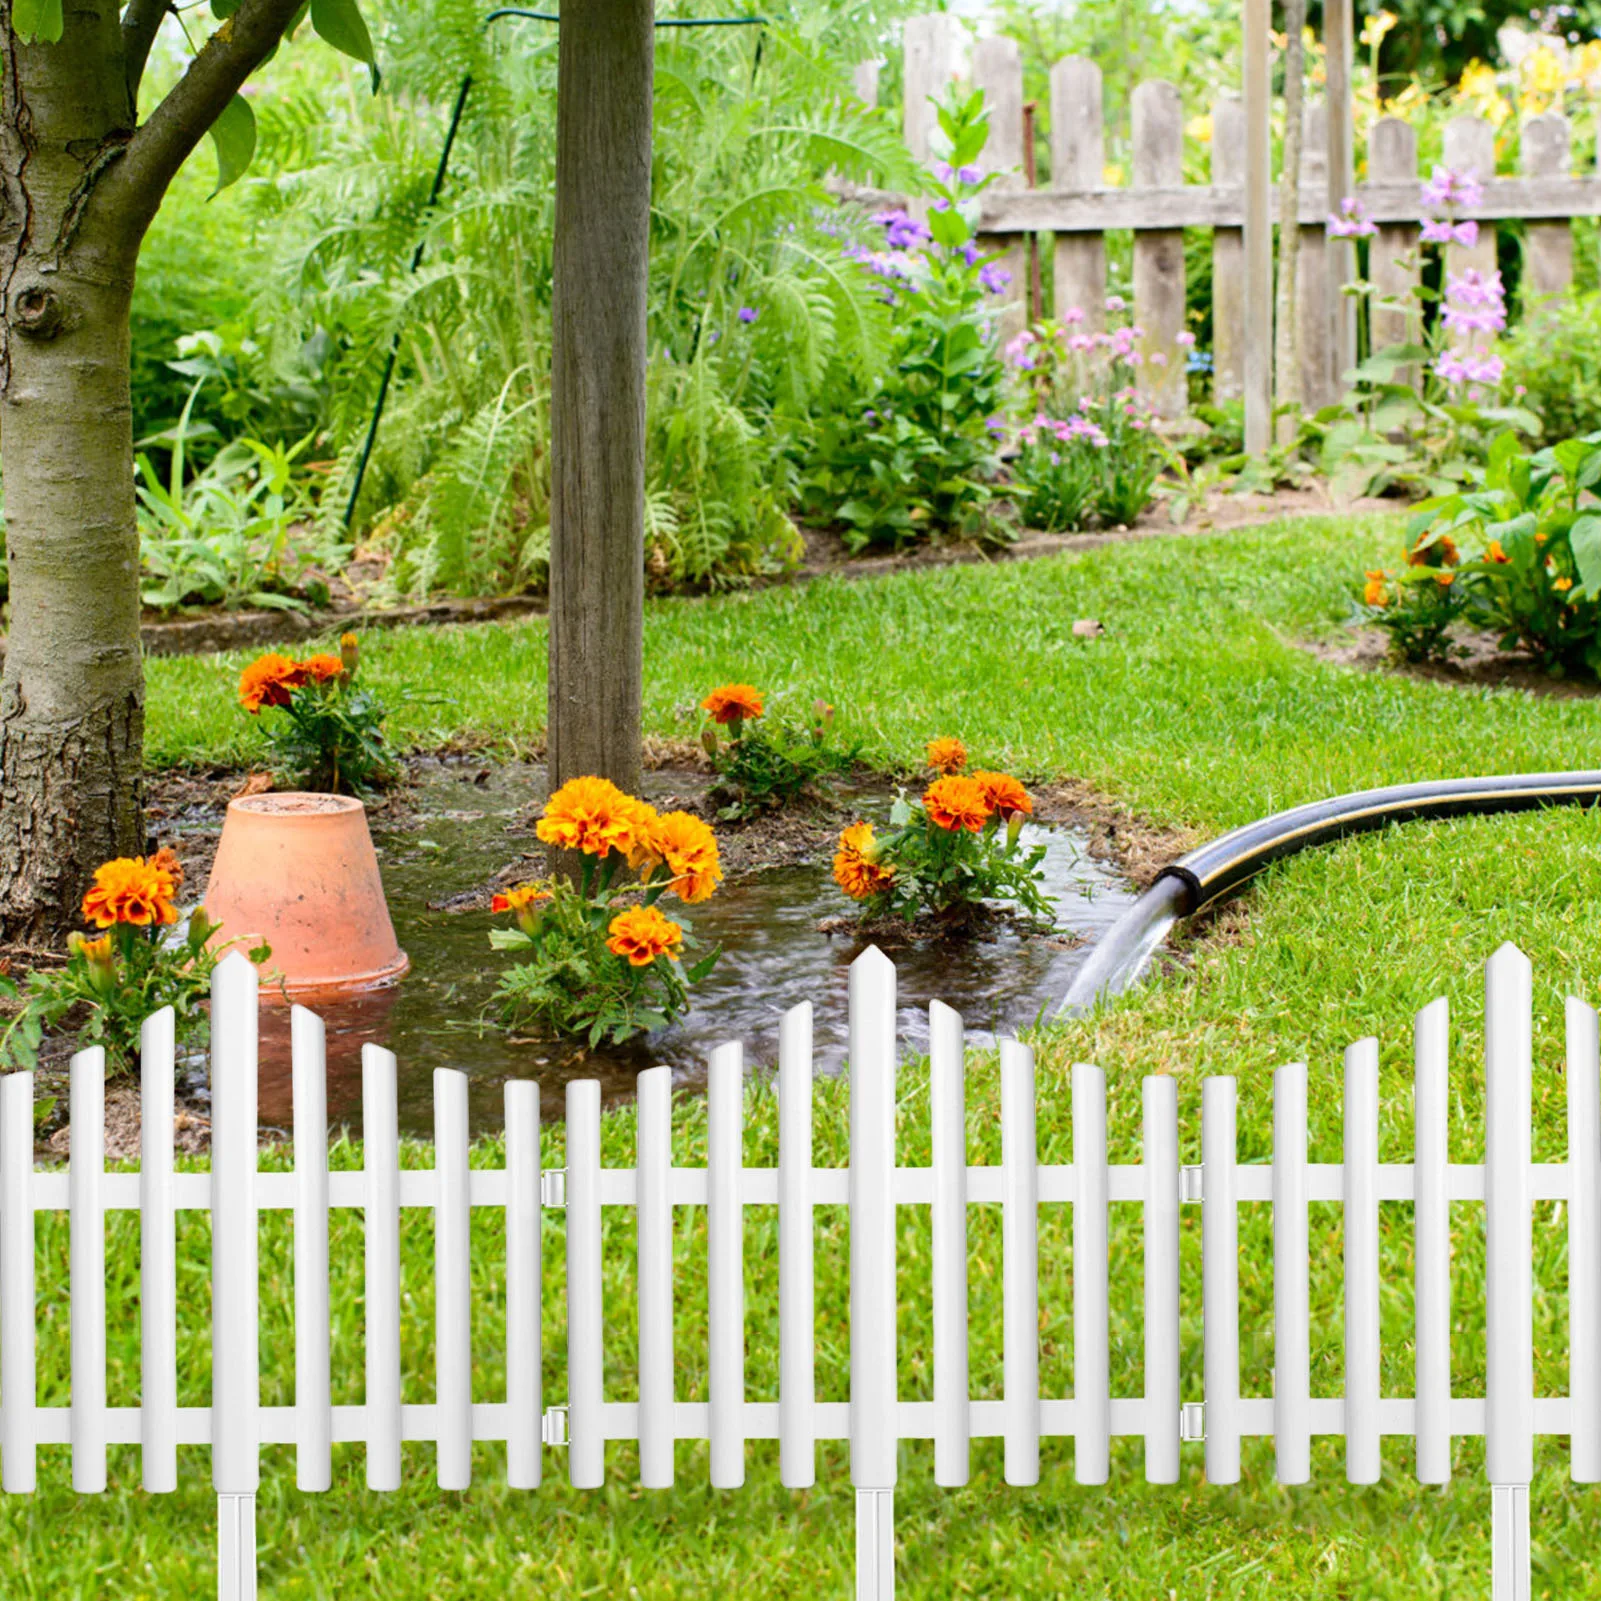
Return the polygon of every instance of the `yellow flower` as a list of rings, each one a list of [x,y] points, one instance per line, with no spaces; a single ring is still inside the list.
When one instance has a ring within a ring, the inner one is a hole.
[[[1388,604],[1388,595],[1386,586],[1387,572],[1382,570],[1367,570],[1365,574],[1364,603],[1370,606],[1381,607]]]
[[[612,919],[608,926],[607,948],[636,967],[648,966],[663,954],[673,961],[678,961],[683,937],[682,927],[669,919],[656,907],[628,907]]]
[[[1378,46],[1384,38],[1397,24],[1399,19],[1395,14],[1384,9],[1367,18],[1359,36],[1361,44],[1371,49]]]
[[[1213,138],[1213,121],[1210,113],[1191,118],[1186,124],[1184,131],[1187,137],[1201,143],[1210,143]]]
[[[526,882],[492,896],[491,909],[494,913],[515,912],[537,902],[550,899],[550,891],[537,882]]]
[[[93,883],[82,902],[82,916],[103,930],[118,924],[141,926],[176,923],[179,914],[172,900],[178,886],[174,875],[158,856],[148,861],[142,857],[113,859],[96,870]]]
[[[860,821],[849,826],[841,833],[833,863],[833,875],[837,884],[851,898],[860,901],[868,900],[888,887],[894,880],[894,867],[881,863],[873,827],[870,822]]]
[[[608,781],[591,775],[572,778],[551,795],[535,830],[544,843],[603,857],[613,848],[626,855],[632,850],[640,823],[642,803],[627,795]]]
[[[1565,592],[1573,587],[1573,579],[1564,576],[1553,579],[1552,588],[1560,592]]]

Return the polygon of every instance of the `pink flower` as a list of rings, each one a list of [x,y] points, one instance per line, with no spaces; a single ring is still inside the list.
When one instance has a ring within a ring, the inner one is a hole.
[[[1330,214],[1327,219],[1327,232],[1333,237],[1355,238],[1372,236],[1378,231],[1356,197],[1347,196],[1341,201],[1338,213]]]
[[[1106,310],[1113,312],[1121,312],[1126,309],[1126,302],[1121,296],[1113,295],[1107,297],[1105,304]]]
[[[1196,336],[1192,331],[1182,330],[1175,337],[1175,343],[1182,347],[1193,347],[1196,343]]]
[[[1483,188],[1472,169],[1457,172],[1436,164],[1430,179],[1423,187],[1421,194],[1422,203],[1429,207],[1450,207],[1471,210],[1482,205],[1484,197]]]
[[[1075,352],[1083,352],[1095,348],[1095,341],[1091,336],[1080,334],[1075,334],[1069,337],[1068,344],[1070,349]]]
[[[1065,324],[1071,325],[1083,322],[1086,318],[1085,310],[1078,306],[1071,306],[1062,314],[1061,321]]]
[[[1149,358],[1150,362],[1153,366],[1165,366],[1167,362],[1167,357],[1165,353],[1159,351],[1151,354]]]

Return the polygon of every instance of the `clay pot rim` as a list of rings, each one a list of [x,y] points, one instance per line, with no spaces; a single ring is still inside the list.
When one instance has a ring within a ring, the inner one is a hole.
[[[268,976],[272,971],[271,957],[267,960],[259,991],[260,1000],[263,1006],[289,1004],[315,1008],[318,1004],[334,1003],[351,997],[397,986],[412,965],[405,950],[399,950],[395,959],[381,968],[342,977],[314,977],[286,983]]]
[[[347,818],[353,813],[365,812],[364,803],[359,799],[320,792],[296,791],[270,791],[262,794],[236,797],[230,800],[227,810],[250,814],[255,817],[305,822]]]

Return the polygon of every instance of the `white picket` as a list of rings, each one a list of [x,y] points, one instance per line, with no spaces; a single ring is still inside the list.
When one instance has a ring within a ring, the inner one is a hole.
[[[641,1071],[636,1080],[637,1286],[638,1324],[638,1435],[641,1485],[647,1488],[669,1488],[674,1482],[674,1411],[673,1211],[670,1185],[672,1068],[661,1066]]]
[[[402,1424],[400,1326],[399,1152],[396,1062],[392,1053],[369,1042],[362,1048],[365,1254],[364,1269],[366,1473],[369,1490],[392,1490],[400,1488]]]
[[[468,1096],[466,1075],[453,1069],[436,1069],[433,1076],[436,1200],[434,1222],[435,1343],[437,1481],[441,1489],[464,1490],[470,1487],[472,1475],[472,1398],[471,1299]]]
[[[1444,1484],[1451,1477],[1451,1309],[1448,1138],[1449,1094],[1449,1003],[1442,997],[1420,1010],[1414,1023],[1414,1066],[1415,1388],[1416,1476],[1421,1484]]]
[[[105,1053],[101,1046],[75,1053],[70,1064],[69,1090],[71,1138],[69,1182],[72,1484],[77,1493],[97,1493],[106,1489],[106,1366],[105,1223],[103,1203],[105,1121],[104,1103]]]
[[[514,1489],[538,1489],[542,1482],[542,1244],[540,1122],[539,1086],[535,1081],[513,1080],[505,1084],[506,1220],[506,1276],[507,1458],[508,1486]]]
[[[1307,1087],[1307,1070],[1304,1062],[1280,1066],[1274,1074],[1273,1196],[1274,1251],[1273,1256],[1274,1310],[1273,1431],[1278,1482],[1303,1485],[1311,1476],[1310,1342]]]
[[[33,1166],[33,1073],[19,1070],[0,1078],[0,1404],[0,1488],[9,1493],[31,1493],[36,1487],[37,1451],[37,1412]]]
[[[1039,1189],[1033,1051],[1011,1038],[1000,1043],[1002,1165],[1004,1478],[1009,1485],[1035,1485],[1039,1478],[1041,1415],[1039,1383],[1038,1208]]]
[[[569,1081],[566,1091],[566,1213],[569,1478],[575,1488],[598,1488],[604,1481],[603,1388],[603,1317],[600,1138],[600,1089],[596,1080]]]
[[[1529,1484],[1533,1474],[1532,1218],[1530,1179],[1532,1072],[1532,973],[1527,957],[1508,943],[1491,956],[1486,972],[1485,1064],[1486,1390],[1486,1472],[1492,1485]]]
[[[1349,1046],[1345,1052],[1343,1185],[1344,1191],[1345,1424],[1347,1480],[1355,1484],[1378,1483],[1381,1473],[1379,1414],[1380,1396],[1379,1212],[1378,1189],[1378,1041],[1368,1037]]]
[[[1104,1484],[1109,1476],[1111,1424],[1110,1417],[1109,1183],[1107,1153],[1106,1075],[1099,1067],[1079,1063],[1072,1070],[1073,1159],[1075,1182],[1073,1221],[1075,1478],[1081,1484]]]
[[[329,1193],[326,1097],[326,1036],[322,1019],[301,1005],[291,1011],[292,1095],[295,1177],[294,1255],[297,1487],[306,1492],[328,1491],[332,1482],[331,1327],[329,1275]]]
[[[139,1182],[140,1244],[141,1387],[140,1430],[142,1487],[149,1493],[171,1493],[177,1489],[176,1273],[174,1159],[175,1014],[169,1005],[146,1019],[141,1028],[141,1156]]]
[[[744,1405],[745,1373],[743,1211],[741,1196],[744,1083],[742,1046],[734,1042],[717,1047],[710,1057],[708,1084],[708,1250],[710,1483],[716,1489],[740,1488],[745,1480]]]
[[[1566,1002],[1566,1077],[1568,1101],[1568,1157],[1570,1181],[1568,1216],[1569,1388],[1571,1411],[1571,1476],[1576,1483],[1601,1483],[1601,1364],[1581,1354],[1601,1351],[1601,1041],[1596,1010],[1573,997]]]
[[[1231,1484],[1239,1482],[1241,1425],[1238,1284],[1238,1231],[1236,1081],[1232,1076],[1208,1075],[1202,1085],[1202,1144],[1204,1187],[1202,1230],[1204,1404],[1206,1477],[1210,1484]]]
[[[805,1001],[786,1012],[781,1023],[779,1050],[779,1214],[780,1386],[779,1421],[781,1482],[788,1488],[810,1488],[815,1482],[815,1312],[812,1114],[813,1110],[813,1019],[811,1003]]]
[[[1142,1083],[1144,1326],[1145,1473],[1148,1483],[1177,1483],[1180,1465],[1180,1353],[1179,1156],[1176,1082],[1170,1074],[1146,1076]]]
[[[929,1008],[930,1048],[930,1119],[933,1192],[931,1220],[935,1434],[934,1482],[945,1487],[967,1484],[970,1470],[970,1420],[965,1063],[964,1025],[960,1013],[936,1001]]]

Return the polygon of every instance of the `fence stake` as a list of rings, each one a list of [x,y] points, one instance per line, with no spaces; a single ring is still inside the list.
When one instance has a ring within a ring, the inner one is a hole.
[[[1107,1118],[1105,1074],[1099,1067],[1080,1063],[1072,1069],[1072,1109],[1075,1194],[1073,1217],[1073,1279],[1075,1442],[1075,1477],[1080,1484],[1104,1484],[1109,1477],[1110,1403]]]
[[[433,1073],[436,1201],[434,1219],[436,1432],[437,1442],[436,1477],[441,1490],[466,1490],[472,1478],[471,1216],[468,1159],[468,1104],[466,1075],[458,1070],[440,1068]]]
[[[140,1298],[141,1341],[140,1376],[141,1402],[140,1430],[142,1487],[149,1493],[171,1493],[177,1486],[176,1265],[173,1180],[175,1015],[169,1006],[147,1018],[141,1028]]]
[[[105,1052],[101,1046],[75,1053],[70,1064],[70,1127],[69,1186],[72,1482],[78,1493],[97,1493],[106,1489],[106,1379],[105,1224],[103,1204]]]
[[[893,1601],[895,1590],[894,1570],[893,1489],[857,1488],[856,1493],[856,1601]]]
[[[1011,1039],[1000,1042],[1003,1223],[1003,1337],[1004,1475],[1007,1484],[1028,1486],[1038,1483],[1040,1423],[1038,1278],[1038,1171],[1033,1052],[1027,1047]],[[1079,1267],[1075,1250],[1075,1276]]]
[[[1601,1350],[1601,1047],[1596,1010],[1571,996],[1566,1002],[1569,1196],[1568,1223],[1569,1335],[1572,1477],[1576,1483],[1601,1482],[1601,1364],[1574,1354]]]
[[[707,1172],[708,1196],[708,1269],[710,1482],[714,1488],[733,1489],[743,1486],[745,1475],[745,1391],[743,1206],[741,1196],[744,1075],[742,1045],[733,1041],[714,1048],[709,1062]]]
[[[1343,1181],[1344,1195],[1345,1419],[1347,1480],[1356,1484],[1378,1483],[1382,1473],[1379,1424],[1380,1362],[1378,1149],[1378,1042],[1368,1037],[1349,1046],[1345,1053]]]
[[[951,1487],[967,1484],[970,1470],[969,1338],[964,1026],[960,1014],[937,1000],[930,1005],[931,1155],[933,1172],[932,1245],[935,1436],[935,1483]]]
[[[369,1042],[362,1048],[364,1181],[364,1255],[366,1466],[368,1489],[398,1490],[401,1480],[401,1391],[398,1108],[395,1058],[391,1052]]]
[[[600,1094],[597,1080],[570,1081],[566,1090],[566,1244],[567,1252],[569,1477],[574,1488],[597,1488],[604,1482],[604,1441],[602,1423],[603,1372],[602,1251],[600,1186]]]
[[[1303,1484],[1310,1479],[1310,1426],[1309,1373],[1310,1352],[1307,1136],[1307,1069],[1304,1063],[1282,1065],[1274,1074],[1273,1196],[1274,1368],[1273,1390],[1276,1473],[1281,1484]]]
[[[539,1084],[529,1080],[513,1080],[504,1086],[507,1193],[506,1223],[507,1285],[506,1344],[508,1421],[507,1464],[510,1489],[538,1489],[542,1481],[542,1215],[540,1199]]]
[[[1170,1074],[1145,1076],[1142,1087],[1144,1184],[1144,1306],[1145,1470],[1148,1483],[1177,1483],[1179,1476],[1180,1446],[1179,1251],[1179,1159],[1176,1082]]]
[[[1416,1016],[1414,1032],[1415,1078],[1415,1314],[1416,1474],[1420,1483],[1444,1484],[1451,1478],[1451,1277],[1451,1252],[1448,1183],[1449,1049],[1449,1009],[1443,996],[1422,1009]]]
[[[246,1493],[218,1493],[218,1601],[255,1601],[257,1594],[255,1508],[255,1495]]]
[[[1204,1193],[1202,1223],[1205,1414],[1205,1471],[1209,1483],[1237,1484],[1240,1474],[1237,1143],[1236,1130],[1236,1080],[1231,1076],[1210,1075],[1203,1081],[1202,1130]]]
[[[670,1186],[672,1069],[662,1065],[640,1073],[636,1081],[637,1282],[638,1304],[639,1428],[640,1483],[644,1488],[668,1488],[674,1481],[674,1377],[673,1216]]]
[[[779,1054],[779,1106],[780,1450],[781,1482],[788,1488],[807,1488],[815,1483],[814,1423],[815,1365],[814,1220],[812,1194],[813,1017],[811,1004],[805,1001],[787,1011],[781,1023]]]
[[[1530,1557],[1529,1487],[1525,1484],[1494,1484],[1492,1488],[1492,1601],[1530,1601],[1531,1592]]]
[[[329,1284],[329,1193],[326,1102],[326,1040],[323,1020],[304,1007],[294,1006],[291,1015],[293,1122],[296,1199],[294,1230],[295,1354],[295,1398],[297,1433],[297,1487],[304,1491],[317,1492],[331,1488],[331,1370]]]
[[[972,81],[975,88],[983,91],[989,118],[989,136],[977,161],[981,171],[997,174],[993,189],[1024,188],[1024,84],[1020,44],[1015,39],[1003,36],[984,36],[975,41],[972,51]],[[999,263],[1009,275],[1009,281],[996,298],[1000,309],[998,324],[1000,341],[1008,341],[1027,326],[1029,319],[1028,269],[1023,235],[979,235],[975,241],[981,252],[999,254]]]

